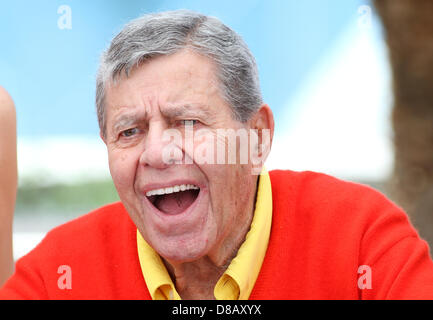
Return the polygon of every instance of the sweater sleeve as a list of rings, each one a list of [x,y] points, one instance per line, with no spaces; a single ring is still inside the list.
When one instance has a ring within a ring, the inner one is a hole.
[[[359,296],[363,299],[433,299],[433,262],[430,255],[428,243],[420,238],[417,232],[410,222],[406,213],[379,193],[370,193],[368,197],[373,197],[366,202],[374,204],[367,215],[366,227],[361,239],[360,256],[360,265],[364,266],[364,269],[358,269],[359,276],[358,281]],[[366,283],[366,277],[370,277],[370,284]],[[366,274],[369,268],[370,273]]]

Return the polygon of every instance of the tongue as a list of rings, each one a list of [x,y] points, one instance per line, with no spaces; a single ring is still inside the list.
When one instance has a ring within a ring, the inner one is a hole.
[[[187,190],[189,191],[177,192],[166,195],[162,195],[158,196],[154,204],[159,210],[167,214],[171,214],[173,215],[178,214],[186,210],[195,200],[197,196],[197,192],[192,190]]]

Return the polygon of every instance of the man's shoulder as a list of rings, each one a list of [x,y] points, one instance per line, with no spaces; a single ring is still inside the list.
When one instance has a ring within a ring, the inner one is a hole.
[[[355,199],[360,200],[359,196],[386,200],[386,196],[379,191],[365,184],[345,180],[323,173],[311,171],[271,170],[270,175],[273,193],[277,194],[282,193],[299,198],[303,198],[307,197],[310,202],[316,198],[322,200],[328,199],[323,203],[325,204],[331,201],[350,201]]]
[[[106,232],[112,229],[118,229],[119,224],[124,224],[129,222],[129,217],[122,203],[120,202],[116,202],[114,203],[108,204],[94,210],[56,227],[49,232],[52,234],[64,234],[71,235],[77,232],[84,233],[84,235],[88,235],[95,234],[95,232]],[[89,233],[86,231],[92,231]]]
[[[367,185],[355,182],[347,181],[323,173],[308,171],[304,171],[300,172],[287,170],[273,170],[270,173],[274,206],[279,207],[285,211],[290,211],[292,218],[310,219],[328,224],[339,221],[345,224],[352,225],[358,223],[361,225],[369,224],[385,212],[393,211],[405,216],[402,210],[381,192]]]
[[[273,208],[271,236],[264,266],[265,273],[258,285],[265,287],[268,274],[275,277],[274,282],[284,289],[287,298],[303,296],[315,299],[357,299],[363,297],[381,299],[397,296],[431,296],[431,276],[433,268],[427,243],[421,240],[403,210],[394,204],[381,193],[368,186],[357,183],[345,181],[328,175],[309,171],[301,172],[277,170],[270,172],[272,188]],[[359,291],[360,266],[368,267],[376,282],[371,290]],[[410,278],[414,285],[406,286]],[[287,269],[286,273],[279,272]]]
[[[101,207],[70,221],[56,227],[49,231],[37,248],[39,247],[39,254],[43,252],[50,256],[69,255],[73,252],[81,256],[84,255],[79,253],[89,253],[100,247],[108,245],[114,245],[125,235],[131,234],[135,231],[134,226],[121,202],[115,202]]]
[[[124,207],[121,203],[115,203],[102,207],[55,228],[48,232],[44,239],[29,253],[17,261],[15,274],[6,284],[11,291],[6,292],[6,296],[34,299],[46,298],[55,299],[110,299],[121,297],[142,297],[146,289],[144,284],[139,284],[142,279],[137,253],[136,240],[136,228]],[[58,282],[63,273],[71,275],[74,290],[63,290]],[[131,289],[130,283],[138,284]]]

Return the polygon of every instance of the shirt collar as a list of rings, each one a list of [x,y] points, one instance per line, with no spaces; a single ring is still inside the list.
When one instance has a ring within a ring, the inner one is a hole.
[[[254,286],[263,262],[266,252],[269,240],[272,218],[272,192],[270,178],[267,171],[263,169],[260,175],[254,214],[250,229],[236,256],[231,262],[228,268],[215,285],[214,292],[215,298],[219,300],[225,300],[248,299]],[[137,228],[137,241],[138,255],[143,276],[153,300],[171,300],[180,298],[160,256],[157,253],[143,238]]]

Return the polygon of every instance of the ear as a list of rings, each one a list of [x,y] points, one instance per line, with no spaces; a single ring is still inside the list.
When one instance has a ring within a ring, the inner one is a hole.
[[[272,111],[267,104],[263,104],[256,113],[249,121],[250,123],[250,129],[257,130],[258,138],[258,145],[251,147],[255,148],[259,148],[261,145],[261,150],[258,155],[259,155],[264,163],[271,149],[273,139],[274,131],[274,119]],[[261,154],[261,152],[265,152],[265,154]]]

